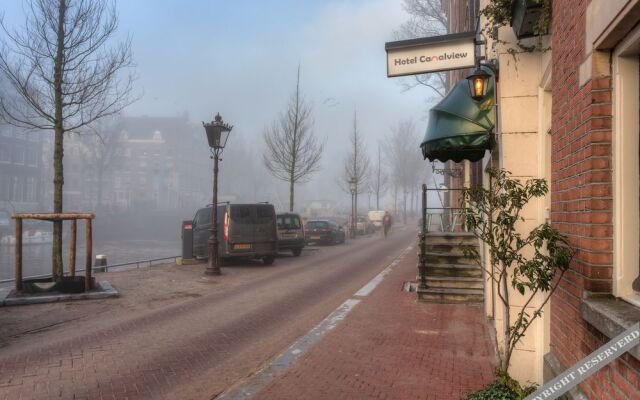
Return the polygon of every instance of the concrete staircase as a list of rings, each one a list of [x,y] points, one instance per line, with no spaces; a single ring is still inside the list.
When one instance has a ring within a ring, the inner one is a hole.
[[[478,241],[472,234],[464,232],[458,233],[448,233],[434,232],[427,234],[426,242],[427,266],[427,289],[416,289],[419,301],[443,303],[482,303],[484,298],[482,271],[475,259],[465,257],[461,245],[479,247]]]

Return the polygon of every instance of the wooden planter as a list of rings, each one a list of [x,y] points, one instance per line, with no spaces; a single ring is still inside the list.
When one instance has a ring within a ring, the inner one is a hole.
[[[92,220],[96,216],[91,213],[22,213],[12,215],[12,219],[15,219],[15,288],[17,292],[23,291],[22,263],[22,238],[23,236],[22,223],[24,219],[32,219],[50,221],[62,221],[69,220],[71,224],[69,255],[69,277],[65,277],[59,282],[55,284],[56,291],[69,290],[74,293],[80,289],[78,282],[79,279],[84,279],[81,292],[93,289],[92,267],[91,263],[92,259]],[[85,277],[76,278],[75,273],[77,222],[78,219],[85,220],[85,245],[86,249],[85,266]]]

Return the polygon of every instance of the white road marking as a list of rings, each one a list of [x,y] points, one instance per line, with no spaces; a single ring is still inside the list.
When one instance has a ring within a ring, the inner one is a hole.
[[[409,246],[388,266],[358,291],[353,295],[359,297],[366,297],[375,289],[400,261],[413,247]]]
[[[215,400],[241,400],[248,399],[269,383],[282,371],[287,368],[320,340],[328,332],[334,329],[351,311],[362,300],[352,298],[347,300],[322,321],[298,340],[284,352],[273,359],[265,366],[240,384],[232,387],[215,398]],[[364,297],[370,294],[375,288],[391,271],[413,247],[409,246],[404,250],[382,271],[353,296]]]

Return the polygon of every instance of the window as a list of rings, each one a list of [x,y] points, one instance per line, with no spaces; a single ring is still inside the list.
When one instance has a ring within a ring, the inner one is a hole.
[[[275,217],[275,211],[272,205],[265,204],[261,204],[256,206],[257,220],[257,224],[273,224]]]
[[[24,198],[23,194],[24,190],[24,181],[20,177],[14,176],[13,179],[12,197],[12,201],[21,202]]]
[[[615,296],[620,297],[640,307],[639,275],[640,257],[640,184],[639,180],[640,168],[640,63],[638,47],[640,43],[640,28],[636,28],[616,49],[613,54],[614,118],[614,147],[613,151],[614,191],[614,267],[613,283]]]
[[[10,163],[11,161],[11,146],[8,144],[2,144],[0,147],[0,163]]]
[[[277,217],[277,225],[279,229],[300,229],[301,225],[299,217],[296,215],[282,215]]]
[[[307,225],[307,229],[311,230],[312,229],[325,229],[329,227],[328,223],[324,221],[309,221]]]
[[[24,164],[25,162],[25,154],[26,150],[24,146],[20,145],[15,145],[13,151],[13,163],[16,164]]]
[[[36,148],[29,148],[27,151],[27,165],[32,166],[38,166],[38,152]]]
[[[207,209],[202,209],[198,211],[194,219],[195,224],[198,226],[207,225],[205,224],[210,224],[211,218],[211,208],[205,208]]]
[[[231,210],[230,217],[233,222],[239,224],[250,224],[254,223],[254,219],[252,214],[252,206],[244,205],[232,205]]]
[[[26,196],[25,200],[28,202],[35,202],[37,201],[36,188],[37,190],[36,179],[33,177],[28,177],[26,181]]]
[[[9,200],[11,199],[10,194],[11,196],[11,180],[10,176],[6,175],[0,175],[0,200]]]

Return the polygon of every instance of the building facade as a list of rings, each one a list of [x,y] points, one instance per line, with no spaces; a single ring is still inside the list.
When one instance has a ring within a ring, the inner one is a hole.
[[[553,7],[551,93],[552,101],[551,146],[551,170],[552,175],[551,220],[554,226],[570,238],[572,243],[579,251],[570,269],[564,276],[551,303],[550,348],[545,357],[547,374],[551,376],[583,358],[640,319],[640,288],[639,253],[640,243],[639,190],[640,36],[640,2],[627,0],[554,0]],[[580,385],[581,391],[590,399],[619,398],[640,398],[640,349],[636,347]]]
[[[43,145],[41,132],[31,131],[25,131],[3,123],[0,127],[0,211],[11,213],[16,212],[31,212],[38,211],[42,204],[42,194],[43,164],[42,153]]]
[[[481,51],[486,60],[495,60],[499,68],[495,87],[496,119],[494,130],[496,146],[477,164],[464,161],[456,166],[464,171],[460,177],[448,180],[451,186],[470,186],[479,182],[489,185],[485,172],[490,166],[505,169],[518,179],[544,178],[551,189],[546,197],[532,200],[524,209],[518,229],[523,235],[546,221],[568,238],[570,245],[577,250],[568,270],[558,282],[558,288],[547,304],[539,294],[528,307],[530,312],[543,305],[543,315],[533,323],[515,349],[509,372],[523,384],[542,384],[576,363],[640,320],[640,0],[553,0],[549,34],[528,38],[517,38],[513,26],[502,26],[497,31],[497,41],[485,35]],[[570,398],[607,399],[640,399],[640,348],[636,347],[586,380],[570,393]],[[497,297],[497,288],[489,278],[485,283],[485,313],[501,342],[504,316],[525,305],[525,298],[514,290],[509,291],[513,309],[505,311]],[[450,15],[451,31],[464,31],[467,6],[465,1],[445,3],[456,13]],[[463,79],[467,70],[449,74],[452,85]],[[479,11],[490,4],[492,0],[480,0]],[[480,28],[488,24],[482,15],[478,21]]]
[[[190,123],[186,115],[177,117],[123,117],[113,122],[99,137],[92,134],[69,136],[65,143],[65,177],[64,196],[66,209],[91,210],[99,209],[112,212],[141,211],[147,212],[158,211],[194,210],[210,201],[210,161],[203,132],[199,128]]]

